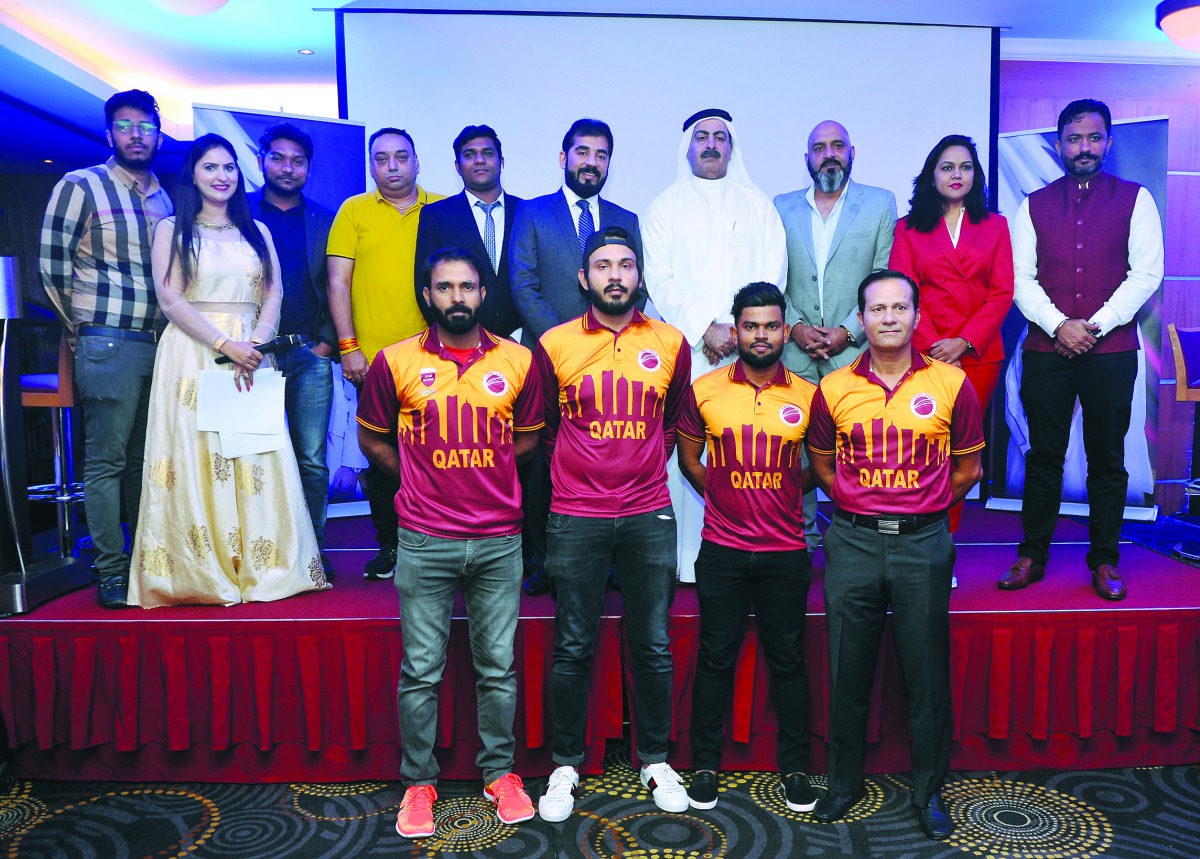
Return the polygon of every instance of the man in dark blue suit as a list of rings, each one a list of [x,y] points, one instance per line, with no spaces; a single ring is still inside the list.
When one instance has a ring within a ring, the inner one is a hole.
[[[583,244],[590,232],[611,226],[621,227],[635,240],[637,257],[642,258],[638,216],[598,196],[606,181],[613,147],[612,133],[606,122],[584,118],[573,123],[563,140],[560,164],[564,171],[564,186],[550,194],[525,201],[517,212],[513,226],[511,260],[513,299],[523,323],[523,343],[532,347],[548,329],[585,313],[587,302],[579,287],[578,273]],[[644,295],[639,301],[639,307],[644,305]]]
[[[559,166],[564,170],[564,185],[553,193],[523,202],[516,213],[512,234],[511,267],[512,296],[523,323],[522,343],[532,348],[548,329],[583,314],[589,304],[579,286],[580,261],[585,240],[594,231],[612,226],[623,228],[634,240],[637,259],[642,258],[638,216],[598,196],[606,181],[614,142],[609,126],[600,120],[584,118],[575,121],[564,136]],[[549,509],[550,489],[548,470],[538,457],[523,471],[526,555],[526,571],[531,575],[524,588],[531,594],[543,593],[550,588],[539,561],[545,557],[545,524]],[[639,288],[638,308],[645,306],[644,288]]]
[[[295,125],[284,123],[268,127],[259,140],[259,163],[265,180],[262,190],[249,196],[251,214],[269,228],[277,251],[284,296],[279,326],[280,335],[298,334],[304,343],[275,353],[275,364],[286,376],[285,407],[291,439],[299,467],[301,480],[327,579],[333,580],[333,571],[324,552],[324,529],[327,511],[329,479],[326,457],[326,443],[332,396],[331,356],[338,340],[328,308],[326,246],[334,213],[302,195],[313,156],[312,137]]]
[[[479,313],[479,322],[494,335],[507,337],[521,326],[521,320],[513,303],[510,281],[509,249],[515,210],[520,199],[504,192],[501,183],[503,160],[501,144],[494,130],[486,125],[465,127],[454,140],[455,168],[464,182],[464,190],[457,195],[429,204],[423,209],[418,226],[415,261],[418,304],[432,324],[433,320],[420,288],[423,270],[429,255],[444,247],[468,248],[478,259],[492,262],[481,273],[481,285],[486,289],[486,296]]]

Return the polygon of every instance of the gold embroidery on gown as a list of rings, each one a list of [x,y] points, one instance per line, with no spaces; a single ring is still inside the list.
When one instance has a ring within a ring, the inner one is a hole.
[[[198,383],[196,378],[185,378],[178,381],[177,390],[177,394],[179,403],[193,411],[197,409],[197,393]]]
[[[200,370],[219,369],[209,344],[196,341],[174,325],[168,325],[157,347],[146,440],[146,468],[129,588],[129,603],[149,607],[177,604],[230,604],[246,601],[267,601],[328,587],[320,563],[318,548],[305,502],[294,452],[291,448],[229,460],[221,455],[217,433],[197,432],[194,392]],[[252,249],[240,238],[231,241],[207,240],[200,243],[195,282],[187,289],[187,299],[231,340],[248,340],[261,298],[261,269]],[[204,302],[239,303],[247,309],[244,313],[205,311]],[[253,542],[243,545],[243,535],[253,535]],[[233,364],[224,366],[232,383]]]
[[[226,459],[216,452],[210,454],[212,480],[216,482],[223,483],[227,481],[231,474],[233,460]]]
[[[148,477],[150,481],[159,487],[168,490],[174,489],[176,477],[171,459],[159,459],[152,462],[147,470]]]

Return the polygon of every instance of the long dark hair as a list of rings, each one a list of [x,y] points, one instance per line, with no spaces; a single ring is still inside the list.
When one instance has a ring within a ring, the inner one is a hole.
[[[913,181],[913,195],[910,201],[910,210],[907,220],[907,228],[923,233],[932,232],[945,213],[945,201],[936,189],[934,174],[945,150],[953,146],[961,146],[968,150],[974,166],[973,185],[964,200],[967,215],[973,224],[977,224],[988,216],[986,182],[975,143],[970,137],[954,133],[941,139],[930,152],[919,175]]]
[[[185,287],[194,278],[199,247],[195,244],[195,219],[201,210],[202,198],[195,184],[194,169],[207,152],[215,148],[223,148],[237,164],[233,144],[219,135],[209,133],[195,140],[185,160],[176,189],[176,210],[171,252],[167,271],[168,277],[177,256],[179,258]],[[227,205],[227,212],[230,220],[254,250],[262,265],[264,279],[269,280],[272,275],[270,256],[266,240],[254,222],[248,205],[243,176],[239,166],[236,190]]]

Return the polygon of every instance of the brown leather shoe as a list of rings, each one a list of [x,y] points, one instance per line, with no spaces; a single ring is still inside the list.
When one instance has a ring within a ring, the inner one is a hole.
[[[998,588],[1011,590],[1022,589],[1035,582],[1041,581],[1045,574],[1045,564],[1035,564],[1031,559],[1021,557],[1008,569],[1000,579],[998,583]]]
[[[1103,564],[1091,570],[1093,587],[1098,596],[1103,599],[1115,601],[1123,600],[1128,592],[1114,565]]]

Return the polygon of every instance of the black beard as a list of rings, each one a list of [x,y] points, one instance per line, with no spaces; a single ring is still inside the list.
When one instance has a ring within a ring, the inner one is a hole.
[[[113,147],[113,156],[117,164],[128,170],[134,171],[138,171],[149,168],[157,151],[156,147],[146,145],[146,149],[141,160],[133,161],[126,158],[119,147]]]
[[[466,334],[477,326],[478,310],[469,308],[464,305],[454,305],[444,311],[431,303],[430,310],[437,324],[448,333],[456,336]],[[449,315],[453,311],[457,311],[454,316]]]
[[[292,190],[285,189],[277,185],[266,177],[264,173],[264,187],[280,198],[289,199],[299,198],[302,195],[303,183]]]
[[[781,359],[783,351],[783,343],[778,348],[768,353],[761,355],[751,350],[742,349],[739,345],[739,356],[745,364],[755,369],[766,369],[774,365]]]
[[[637,290],[631,291],[624,300],[609,299],[604,294],[603,290],[598,291],[590,287],[586,294],[587,299],[596,310],[611,316],[620,316],[629,311],[635,304],[637,300]]]
[[[599,194],[607,180],[607,176],[598,173],[598,181],[594,184],[585,184],[578,179],[578,170],[574,173],[564,167],[564,184],[574,193],[581,198],[589,199]]]
[[[1086,178],[1094,175],[1100,172],[1103,164],[1104,159],[1103,155],[1092,156],[1092,166],[1085,170],[1076,167],[1075,164],[1079,160],[1079,156],[1070,160],[1063,159],[1064,168],[1068,174],[1076,178]]]

